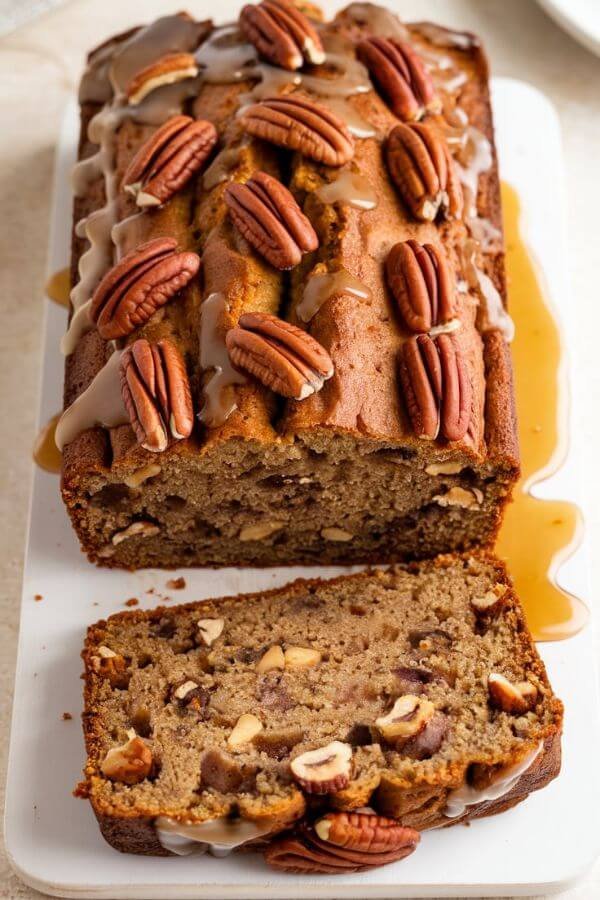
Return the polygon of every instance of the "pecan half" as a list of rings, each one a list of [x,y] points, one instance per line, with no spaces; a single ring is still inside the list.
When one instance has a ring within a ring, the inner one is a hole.
[[[434,126],[422,123],[409,123],[396,125],[389,134],[386,144],[386,159],[389,172],[405,203],[416,218],[425,221],[434,221],[439,214],[456,219],[462,214],[463,202],[462,190],[456,169],[444,138]]]
[[[354,140],[344,122],[327,109],[307,99],[294,95],[269,98],[249,107],[241,117],[242,127],[249,133],[276,145],[301,152],[304,155],[329,166],[342,166],[354,156]]]
[[[401,347],[398,360],[398,370],[408,414],[416,437],[433,440],[440,435],[450,441],[460,440],[466,434],[471,417],[472,385],[467,365],[459,344],[452,335],[443,334],[433,339],[427,335],[421,334],[406,341]]]
[[[320,390],[324,382],[332,376],[334,369],[332,361],[326,350],[305,331],[272,315],[257,312],[242,315],[237,326],[229,330],[226,336],[226,344],[231,361],[235,367],[249,372],[268,388],[283,396],[301,400]]]
[[[434,328],[452,320],[455,313],[453,281],[444,251],[433,244],[421,244],[412,239],[393,245],[386,259],[386,273],[389,286],[407,328],[413,332],[429,332]]]
[[[131,161],[121,181],[124,190],[134,195],[138,206],[145,207],[163,204],[182,188],[196,172],[202,169],[217,141],[217,131],[210,121],[195,121],[190,116],[178,115],[170,118],[142,145]]]
[[[120,362],[120,375],[123,400],[138,442],[146,449],[152,452],[161,452],[166,449],[170,436],[176,439],[186,438],[191,434],[193,423],[193,410],[189,382],[183,359],[174,344],[166,339],[152,345],[146,339],[139,339],[125,349]]]
[[[295,835],[276,840],[267,847],[264,854],[266,862],[275,869],[296,873],[316,873],[333,874],[364,871],[402,859],[414,851],[420,839],[419,831],[401,825],[395,820],[369,813],[341,813],[329,813],[315,823],[314,827],[306,825],[300,827]]]
[[[319,34],[304,14],[293,5],[285,0],[265,0],[257,5],[247,5],[242,8],[239,19],[240,29],[245,36],[256,48],[260,54],[270,62],[289,70],[296,70],[306,62],[314,64],[322,64],[325,60],[325,54]]]
[[[311,223],[301,210],[290,191],[276,179],[263,172],[257,172],[245,184],[233,183],[227,186],[224,197],[234,224],[251,245],[275,267],[281,270],[291,268],[299,263],[303,253],[316,250],[319,242]]]
[[[140,70],[133,76],[126,89],[127,100],[130,105],[138,105],[146,96],[157,88],[183,80],[195,77],[199,71],[195,58],[192,54],[184,52],[175,52],[166,54]]]
[[[93,294],[90,313],[92,321],[96,323],[100,336],[107,341],[126,336],[149,320],[152,315],[188,284],[198,271],[200,264],[200,256],[191,252],[176,252],[177,244],[176,239],[164,237],[155,239],[140,245],[121,259],[102,279]]]
[[[408,43],[391,38],[379,37],[369,37],[358,44],[357,55],[369,71],[372,79],[380,89],[392,112],[403,121],[412,121],[421,119],[426,112],[439,112],[442,108],[436,97],[432,80],[421,58]]]

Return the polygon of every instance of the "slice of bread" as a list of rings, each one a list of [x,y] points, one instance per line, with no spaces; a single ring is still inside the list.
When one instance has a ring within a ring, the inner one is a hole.
[[[549,782],[559,772],[562,705],[554,696],[504,567],[489,554],[457,555],[329,580],[298,581],[276,590],[147,611],[123,612],[90,627],[85,644],[85,730],[88,758],[80,794],[89,797],[106,840],[121,851],[152,854],[180,853],[209,844],[221,849],[295,830],[272,843],[266,857],[277,865],[288,843],[307,849],[305,837],[326,814],[368,808],[413,832],[502,811]]]

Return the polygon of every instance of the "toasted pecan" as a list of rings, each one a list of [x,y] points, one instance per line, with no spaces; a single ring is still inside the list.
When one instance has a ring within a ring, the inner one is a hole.
[[[189,179],[205,165],[217,140],[217,131],[210,121],[195,121],[190,116],[178,115],[170,118],[142,145],[129,164],[122,179],[123,189],[134,195],[138,206],[143,207],[160,205],[164,203],[185,186]]]
[[[260,54],[270,62],[289,70],[299,69],[305,62],[320,64],[325,61],[325,55],[320,37],[310,20],[297,8],[285,0],[265,0],[257,5],[249,4],[242,8],[239,19],[241,31],[256,48]]]
[[[290,96],[279,96],[266,99],[247,108],[241,118],[241,125],[248,133],[282,147],[298,151],[316,161],[332,166],[341,166],[350,160],[354,153],[354,140],[345,123],[326,108],[306,98],[294,95]]]
[[[387,165],[391,176],[405,203],[416,218],[426,221],[433,221],[440,215],[457,219],[462,214],[463,202],[462,190],[456,169],[444,137],[435,126],[423,123],[403,123],[394,127],[388,137],[385,149]]]
[[[381,90],[392,112],[404,121],[415,121],[420,119],[428,112],[440,112],[440,103],[436,96],[432,80],[420,56],[409,43],[392,38],[374,36],[361,41],[357,48],[357,55],[367,68],[374,82]]]
[[[193,425],[193,412],[190,386],[183,359],[174,344],[166,339],[151,345],[146,339],[139,339],[126,348],[121,359],[120,371],[123,400],[138,442],[146,449],[152,452],[163,452],[169,443],[169,438],[182,439],[190,436]]]
[[[325,349],[305,331],[272,315],[257,312],[242,314],[237,326],[229,330],[226,337],[226,345],[233,365],[251,374],[273,391],[287,397],[302,400],[321,389],[325,381],[333,375],[334,368],[331,358]]]
[[[146,242],[124,256],[102,279],[93,294],[90,313],[92,321],[96,323],[100,336],[106,340],[111,340],[126,336],[146,322],[159,308],[163,306],[185,287],[196,274],[200,265],[200,257],[191,251],[177,252],[177,240],[165,237]]]
[[[276,179],[263,172],[257,172],[245,184],[233,183],[226,188],[224,197],[234,224],[251,245],[277,269],[288,269],[300,263],[302,254],[318,248],[318,238],[310,222],[301,210],[290,191]]]

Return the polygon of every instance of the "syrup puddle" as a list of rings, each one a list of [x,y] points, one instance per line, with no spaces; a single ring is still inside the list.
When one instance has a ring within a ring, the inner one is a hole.
[[[547,302],[544,289],[519,229],[519,202],[515,190],[503,183],[502,190],[507,253],[506,258],[509,292],[509,310],[517,328],[512,350],[521,454],[522,476],[515,489],[513,503],[508,506],[496,548],[497,554],[506,561],[525,610],[529,627],[536,641],[562,640],[572,636],[584,626],[588,617],[587,607],[580,599],[566,592],[556,584],[555,575],[562,563],[574,552],[580,541],[582,526],[581,513],[577,506],[567,501],[539,499],[531,495],[531,488],[557,471],[564,460],[566,447],[562,402],[565,389],[562,376],[563,349],[558,328]]]
[[[70,283],[70,272],[69,268],[65,268],[54,273],[48,281],[45,288],[46,296],[52,301],[58,305],[69,307],[69,298],[71,286]]]
[[[55,442],[55,434],[57,423],[62,413],[57,413],[41,429],[35,440],[32,453],[33,459],[37,466],[44,470],[53,474],[60,473],[62,461],[62,455]]]

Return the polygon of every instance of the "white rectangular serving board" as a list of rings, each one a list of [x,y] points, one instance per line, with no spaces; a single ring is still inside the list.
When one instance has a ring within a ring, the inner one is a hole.
[[[13,868],[25,882],[41,891],[61,897],[144,898],[354,898],[524,895],[561,890],[585,871],[600,851],[600,831],[596,817],[600,802],[600,770],[596,756],[600,742],[600,726],[590,626],[572,640],[540,645],[553,685],[566,704],[563,772],[551,785],[508,813],[463,827],[425,833],[418,851],[404,861],[360,875],[299,877],[271,872],[256,853],[227,857],[150,858],[119,854],[103,841],[88,803],[71,797],[85,758],[79,718],[82,702],[80,652],[87,624],[121,610],[126,599],[138,596],[144,609],[158,604],[161,594],[172,594],[172,603],[277,586],[300,575],[334,574],[341,569],[183,570],[188,587],[171,593],[164,586],[173,573],[148,570],[136,573],[100,570],[90,565],[80,552],[59,497],[57,478],[37,469],[35,474],[24,582],[6,806],[6,845]],[[502,177],[517,189],[522,204],[524,233],[541,267],[556,307],[565,314],[570,301],[566,271],[560,135],[556,113],[544,96],[525,84],[501,79],[494,82],[494,104]],[[68,174],[75,155],[78,116],[73,105],[66,117],[59,147],[48,272],[66,266],[69,250],[70,191]],[[45,351],[40,422],[46,421],[58,408],[62,394],[63,364],[57,348],[66,320],[65,310],[47,302]],[[538,493],[577,501],[577,456],[572,445],[567,463]],[[561,569],[560,582],[579,596],[590,598],[584,546]],[[71,712],[73,721],[63,721],[62,712]]]

